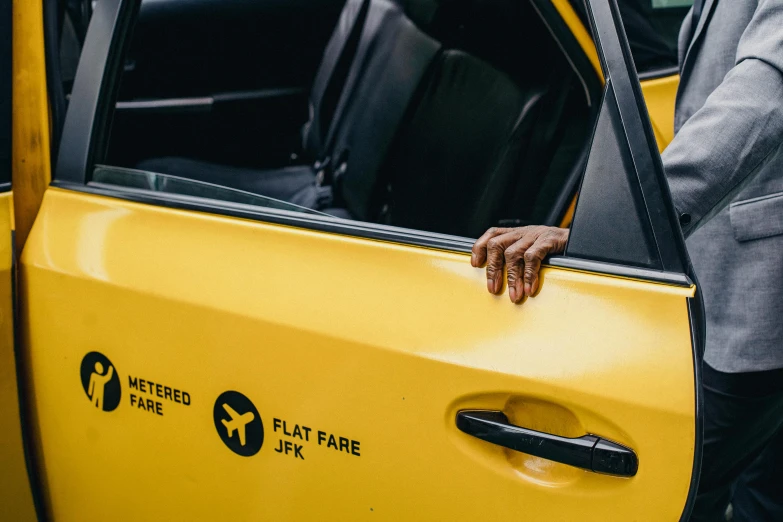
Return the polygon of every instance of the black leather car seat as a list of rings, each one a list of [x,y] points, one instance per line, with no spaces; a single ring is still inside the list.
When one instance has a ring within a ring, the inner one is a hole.
[[[332,190],[321,185],[331,182],[332,175],[341,176],[356,170],[353,165],[360,165],[364,176],[372,176],[379,168],[414,94],[440,48],[440,44],[417,28],[405,15],[400,6],[387,0],[348,0],[326,49],[310,95],[309,120],[303,128],[303,149],[314,160],[313,164],[263,170],[230,167],[192,159],[176,157],[153,158],[139,162],[138,168],[236,188],[289,201],[302,206],[321,209],[330,206]],[[354,209],[358,219],[367,219],[357,204]],[[347,162],[348,153],[352,154],[350,166]],[[344,212],[333,212],[348,217]]]
[[[389,180],[388,221],[395,225],[473,237],[477,237],[496,222],[500,205],[517,175],[517,167],[524,144],[528,142],[544,90],[535,86],[523,90],[507,77],[484,62],[464,52],[451,50],[443,53],[436,62],[419,100],[402,128],[384,168]],[[345,190],[349,195],[352,187],[346,184]]]

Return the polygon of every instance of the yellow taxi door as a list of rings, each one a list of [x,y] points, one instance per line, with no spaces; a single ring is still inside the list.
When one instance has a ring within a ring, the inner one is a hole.
[[[3,2],[0,6],[0,520],[32,521],[36,519],[32,491],[27,469],[22,427],[23,410],[20,406],[20,384],[16,371],[20,366],[14,340],[15,255],[13,231],[13,195],[11,191],[12,162],[25,154],[20,148],[12,148],[12,135],[16,145],[18,136],[12,126],[12,114],[17,98],[11,96],[19,94],[14,87],[12,65],[12,2]]]
[[[689,264],[672,209],[635,73],[629,64],[614,0],[591,2],[607,85],[566,255],[547,261],[539,295],[519,307],[487,292],[483,272],[469,265],[470,239],[357,222],[208,197],[144,189],[117,181],[135,173],[101,164],[123,49],[138,1],[102,0],[96,6],[70,102],[55,174],[21,258],[20,283],[25,300],[20,314],[30,375],[31,409],[48,516],[62,521],[119,520],[673,520],[687,518],[698,469],[697,346],[698,304]]]

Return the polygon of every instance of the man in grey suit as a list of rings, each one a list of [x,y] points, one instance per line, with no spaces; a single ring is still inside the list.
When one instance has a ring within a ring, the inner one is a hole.
[[[692,520],[721,521],[738,479],[745,471],[753,476],[763,475],[764,460],[753,461],[764,451],[781,454],[783,402],[783,0],[697,0],[681,28],[679,46],[681,81],[677,97],[675,121],[676,136],[661,157],[705,301],[707,320],[707,333],[704,372],[705,424],[702,472]],[[488,290],[498,294],[502,289],[503,268],[507,263],[509,296],[516,303],[536,293],[540,263],[547,255],[564,252],[569,230],[551,227],[521,227],[489,230],[474,244],[472,262],[475,267],[487,263]],[[741,482],[742,496],[756,499],[735,504],[734,520],[779,520],[782,492],[764,492],[765,485],[746,480]],[[779,477],[783,470],[771,470]]]

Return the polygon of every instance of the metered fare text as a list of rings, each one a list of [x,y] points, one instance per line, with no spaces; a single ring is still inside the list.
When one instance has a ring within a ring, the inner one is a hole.
[[[129,400],[132,407],[162,416],[164,415],[164,401],[176,403],[188,406],[191,404],[191,397],[189,393],[160,383],[140,378],[129,376]],[[138,393],[133,393],[134,389]]]

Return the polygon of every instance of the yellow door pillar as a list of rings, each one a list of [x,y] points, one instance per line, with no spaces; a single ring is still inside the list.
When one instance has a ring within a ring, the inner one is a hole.
[[[13,183],[16,242],[17,253],[21,251],[32,227],[45,191],[51,181],[49,118],[44,47],[43,1],[13,0],[13,82],[12,179]]]

